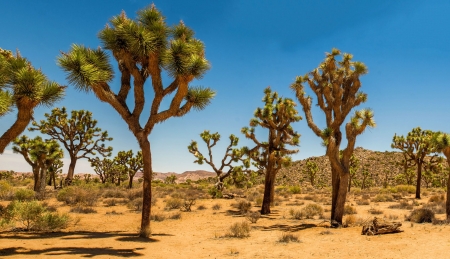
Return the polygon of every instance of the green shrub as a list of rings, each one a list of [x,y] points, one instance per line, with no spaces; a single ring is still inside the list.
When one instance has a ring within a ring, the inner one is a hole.
[[[16,190],[14,194],[14,200],[21,201],[30,201],[34,199],[35,197],[35,193],[33,190],[24,188],[20,188]]]
[[[6,207],[10,212],[10,217],[15,220],[21,222],[26,229],[26,230],[30,230],[34,228],[38,222],[40,218],[45,211],[45,207],[42,206],[39,202],[35,201],[24,201],[26,202],[18,201],[13,201]]]
[[[352,206],[348,205],[345,205],[344,210],[344,215],[358,214],[357,213],[356,208]]]
[[[66,228],[67,227],[70,220],[70,216],[67,214],[62,214],[56,213],[46,212],[39,218],[37,224],[37,228],[40,230],[48,231],[52,231]]]
[[[240,238],[249,237],[251,228],[248,222],[242,221],[244,222],[237,222],[231,225],[229,229],[228,237],[233,237]]]
[[[406,218],[406,220],[417,223],[422,223],[427,222],[432,223],[435,218],[435,214],[432,210],[425,208],[419,208],[421,209],[416,209],[412,211],[410,215]]]
[[[222,198],[223,196],[223,195],[222,191],[219,190],[214,186],[212,187],[208,190],[208,194],[210,194],[212,198]]]
[[[375,196],[373,200],[375,202],[390,202],[394,201],[394,199],[392,195],[388,194],[379,194]]]
[[[180,209],[183,205],[184,204],[183,200],[182,200],[178,198],[170,198],[166,201],[166,206],[164,207],[168,210],[176,209]]]
[[[14,196],[13,188],[8,182],[4,180],[0,180],[0,199],[5,200],[11,200]]]
[[[94,188],[86,187],[74,186],[70,186],[60,190],[57,195],[57,200],[63,202],[64,202],[68,205],[72,205],[81,204],[87,206],[94,206],[97,201],[99,197],[99,195],[98,191],[93,189]]]
[[[142,197],[140,198],[136,198],[128,203],[127,206],[130,210],[138,211],[142,211],[141,210],[143,203],[143,199]]]
[[[299,194],[301,193],[301,189],[300,186],[293,186],[289,187],[289,192],[293,194]]]

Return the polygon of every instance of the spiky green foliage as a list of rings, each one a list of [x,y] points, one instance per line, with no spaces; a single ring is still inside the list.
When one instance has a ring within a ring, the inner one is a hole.
[[[254,142],[255,146],[247,150],[248,156],[255,162],[257,167],[266,175],[265,180],[265,188],[264,197],[261,214],[266,214],[270,213],[270,202],[273,202],[273,193],[275,176],[282,167],[290,164],[291,160],[290,155],[297,153],[298,149],[292,150],[287,148],[289,145],[298,147],[299,143],[300,134],[293,130],[291,123],[301,120],[296,109],[296,104],[292,99],[279,97],[277,92],[272,92],[269,86],[264,91],[264,98],[261,100],[265,103],[263,108],[257,108],[254,114],[254,118],[250,120],[250,128],[244,127],[241,131],[246,137]],[[255,128],[259,126],[268,130],[269,134],[266,141],[259,141],[255,136]]]
[[[223,183],[226,178],[231,176],[232,177],[238,178],[247,174],[251,175],[250,164],[250,159],[244,157],[247,150],[245,147],[241,148],[235,148],[238,144],[239,138],[232,134],[229,137],[230,142],[226,149],[223,157],[220,166],[216,166],[213,160],[212,148],[217,144],[221,137],[218,132],[211,134],[207,129],[200,134],[200,136],[205,143],[208,149],[208,155],[206,158],[198,149],[198,145],[196,141],[192,141],[188,147],[188,151],[196,157],[194,163],[203,164],[204,162],[210,166],[217,175],[217,180],[216,187],[220,192],[223,188]],[[237,165],[235,164],[242,161],[242,165]],[[243,181],[237,181],[240,183]]]
[[[422,181],[422,170],[426,159],[428,155],[435,154],[438,150],[438,149],[433,139],[435,137],[435,133],[430,130],[423,130],[419,127],[415,127],[412,131],[408,133],[406,137],[399,135],[401,136],[394,135],[391,146],[392,148],[401,150],[405,154],[405,159],[413,161],[417,167],[416,198],[420,200],[420,189]],[[437,155],[433,155],[428,163],[430,163],[429,167],[437,163],[439,159]]]
[[[117,166],[117,165],[114,160],[106,158],[105,157],[101,159],[98,157],[88,159],[94,171],[99,177],[101,182],[105,184],[108,180],[109,181],[114,183],[114,175],[116,174]]]
[[[305,174],[309,181],[311,185],[311,186],[315,187],[316,186],[317,174],[319,170],[318,164],[311,160],[307,160],[303,173]]]
[[[64,92],[64,87],[54,82],[48,80],[44,73],[39,69],[35,69],[27,59],[20,56],[18,52],[14,56],[11,51],[4,50],[0,48],[0,117],[17,108],[17,118],[13,125],[0,137],[0,153],[3,153],[4,149],[10,142],[21,134],[32,119],[33,111],[39,105],[50,106],[62,99]]]
[[[44,134],[48,135],[53,139],[62,143],[65,149],[69,152],[69,156],[71,161],[67,177],[72,180],[77,160],[83,158],[89,158],[90,155],[96,155],[97,153],[103,156],[111,156],[112,147],[106,147],[105,142],[112,140],[107,131],[102,131],[101,128],[97,127],[97,120],[94,120],[91,112],[82,110],[73,110],[70,115],[70,117],[65,107],[60,108],[54,108],[51,113],[45,113],[45,117],[46,119],[39,122],[33,121],[30,130],[35,131],[37,130]]]
[[[347,145],[342,152],[342,156],[339,155],[342,138],[341,126],[345,122],[352,109],[367,101],[367,94],[359,91],[361,84],[360,77],[368,72],[367,67],[361,62],[353,61],[353,55],[346,53],[342,53],[337,49],[332,49],[331,53],[326,53],[326,58],[318,67],[306,75],[297,77],[291,88],[295,93],[303,108],[308,125],[317,136],[321,138],[326,149],[326,153],[330,161],[332,172],[332,180],[333,190],[331,218],[332,222],[336,222],[342,225],[342,220],[349,179],[349,167],[350,161],[355,145],[357,136],[363,133],[367,127],[375,127],[374,114],[370,109],[357,110],[345,125],[345,136],[347,140]],[[317,106],[324,112],[326,126],[321,130],[314,121],[312,114],[312,97],[307,95],[305,89],[305,85],[308,85],[317,97]]]
[[[35,191],[43,192],[47,183],[47,172],[50,170],[55,170],[56,164],[62,164],[61,158],[63,158],[64,154],[57,141],[53,140],[45,140],[38,136],[33,139],[29,139],[27,136],[23,135],[13,141],[13,152],[21,154],[27,162],[30,166],[31,164],[35,182],[34,187]]]
[[[450,166],[450,134],[446,133],[438,132],[436,132],[432,140],[437,152],[441,152],[445,155],[449,168]],[[446,211],[447,221],[449,221],[450,219],[450,173],[447,171],[448,176],[447,181],[447,188],[446,207]]]

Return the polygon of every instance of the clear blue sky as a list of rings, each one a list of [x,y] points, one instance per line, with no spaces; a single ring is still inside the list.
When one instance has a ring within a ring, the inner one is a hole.
[[[196,36],[206,44],[206,55],[212,66],[203,79],[193,83],[214,88],[218,94],[206,111],[193,111],[182,118],[173,118],[156,126],[150,137],[152,148],[154,172],[178,172],[210,168],[192,163],[194,158],[186,149],[192,139],[200,140],[199,133],[206,129],[222,134],[222,144],[216,147],[216,161],[222,156],[229,134],[240,136],[240,145],[251,145],[239,131],[243,126],[247,126],[256,108],[262,106],[263,88],[270,86],[284,97],[295,98],[289,87],[297,75],[303,75],[316,67],[333,47],[354,55],[354,60],[365,62],[370,72],[362,78],[362,90],[368,94],[368,101],[359,108],[369,107],[374,110],[377,127],[369,130],[359,137],[356,145],[373,150],[391,150],[390,145],[394,133],[405,134],[418,125],[424,129],[450,131],[450,122],[448,112],[450,93],[448,79],[450,64],[450,1],[331,1],[249,1],[193,1],[155,0],[155,5],[164,15],[170,25],[183,21],[196,32]],[[95,48],[100,45],[96,36],[112,16],[117,15],[123,10],[132,18],[139,9],[148,6],[151,2],[134,0],[124,1],[54,1],[18,1],[0,1],[0,36],[0,48],[13,50],[17,49],[37,67],[42,68],[49,78],[63,85],[67,84],[64,74],[55,62],[60,51],[68,51],[72,42]],[[99,102],[92,94],[78,92],[69,86],[64,100],[55,105],[73,110],[90,109],[102,130],[106,128],[113,139],[114,154],[121,150],[138,150],[137,142],[126,125],[108,104]],[[293,126],[301,135],[300,151],[293,160],[323,155],[326,151],[303,120]],[[32,171],[21,156],[12,154],[10,145],[0,157],[0,169],[12,169],[18,171]],[[15,113],[1,118],[0,132],[4,132],[12,123]],[[93,172],[86,161],[78,161],[76,172]],[[40,121],[50,109],[45,107],[35,110],[35,119]],[[313,115],[320,126],[324,127],[322,111],[314,110]],[[31,137],[36,133],[23,132]],[[265,138],[262,131],[258,138]]]

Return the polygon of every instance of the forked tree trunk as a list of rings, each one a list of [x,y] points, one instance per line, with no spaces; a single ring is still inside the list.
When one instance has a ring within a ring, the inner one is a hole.
[[[149,142],[147,136],[144,136],[138,139],[139,144],[142,151],[143,163],[143,202],[142,211],[141,228],[139,236],[147,238],[151,235],[150,228],[151,202],[152,192],[151,184],[152,176],[151,146]]]
[[[421,199],[420,195],[420,191],[422,175],[422,163],[418,162],[420,163],[417,163],[418,168],[417,169],[417,174],[416,191],[415,198],[417,199]]]

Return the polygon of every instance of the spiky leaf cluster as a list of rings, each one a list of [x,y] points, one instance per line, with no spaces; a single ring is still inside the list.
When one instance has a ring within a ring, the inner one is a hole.
[[[408,133],[406,137],[402,136],[403,135],[398,136],[395,134],[392,141],[391,148],[398,149],[405,153],[407,157],[416,162],[423,162],[426,156],[434,153],[438,151],[438,147],[436,146],[434,141],[436,134],[430,130],[423,130],[419,127],[417,127],[412,129],[412,131]]]
[[[192,108],[199,110],[203,109],[208,105],[215,94],[211,89],[202,87],[193,87],[189,85],[192,80],[203,76],[210,66],[205,57],[204,44],[194,37],[194,32],[182,22],[174,26],[168,26],[162,14],[153,5],[138,12],[136,19],[131,19],[123,12],[119,15],[112,18],[98,36],[104,48],[92,49],[79,45],[73,45],[71,50],[67,53],[63,53],[58,59],[59,64],[67,74],[68,81],[82,91],[93,91],[101,101],[110,103],[128,123],[134,125],[131,129],[136,135],[139,130],[143,130],[146,135],[150,133],[154,125],[174,116],[183,116]],[[155,95],[151,108],[149,119],[144,127],[135,127],[136,122],[143,111],[145,100],[145,89],[144,85],[149,78]],[[108,85],[115,76],[106,50],[110,51],[113,57],[117,62],[121,75],[121,83],[120,90],[115,94]],[[162,100],[174,91],[175,95],[168,109],[161,112],[160,105]],[[172,83],[164,88],[162,80],[162,68],[174,79]],[[134,106],[132,112],[126,101],[133,86]]]

